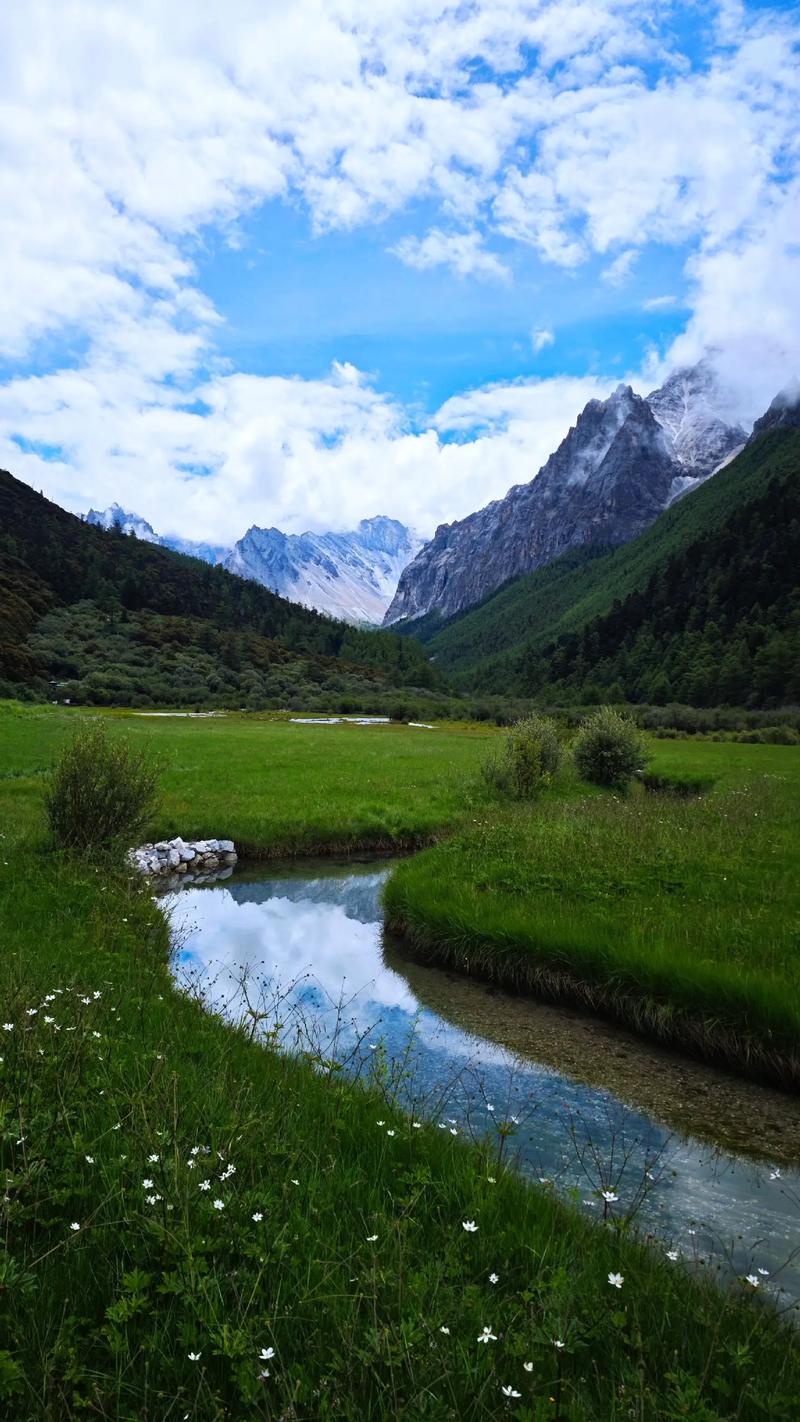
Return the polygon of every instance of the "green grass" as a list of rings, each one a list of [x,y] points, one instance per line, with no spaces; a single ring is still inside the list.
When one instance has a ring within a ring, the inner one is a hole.
[[[646,793],[638,786],[629,796],[549,794],[535,809],[488,813],[442,845],[398,867],[386,890],[389,919],[428,957],[543,996],[577,1002],[657,1038],[787,1084],[800,1085],[800,887],[796,830],[800,805],[800,756],[794,748],[735,746],[713,743],[655,742],[652,773],[679,784],[715,779],[718,788],[700,798]]]
[[[518,1422],[645,1422],[684,1418],[696,1422],[790,1421],[800,1408],[799,1341],[743,1286],[724,1292],[631,1237],[620,1224],[589,1224],[556,1199],[489,1164],[476,1149],[409,1122],[377,1095],[260,1048],[172,989],[166,925],[145,886],[115,871],[60,860],[42,846],[40,804],[42,771],[69,727],[69,715],[45,713],[2,717],[0,965],[2,1064],[0,1311],[0,1409],[19,1422],[58,1422],[71,1418],[142,1419],[442,1419],[516,1418]],[[467,733],[295,728],[261,722],[127,722],[132,736],[148,735],[169,759],[161,828],[263,836],[264,853],[317,842],[326,817],[330,837],[439,833],[465,818],[488,817],[488,801],[464,802],[463,778],[472,775],[486,740]],[[713,746],[741,758],[727,772],[735,787],[757,755],[775,765],[773,748]],[[625,1277],[619,1292],[607,1280],[617,1271]],[[476,1341],[487,1324],[497,1341]]]

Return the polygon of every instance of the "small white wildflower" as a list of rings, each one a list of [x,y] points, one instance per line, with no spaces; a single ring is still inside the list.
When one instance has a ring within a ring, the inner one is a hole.
[[[275,1351],[273,1347],[268,1347],[260,1349],[259,1357],[260,1361],[270,1361],[275,1355]]]
[[[95,1164],[95,1158],[92,1156],[87,1154],[85,1157],[85,1161],[91,1165]]]
[[[13,1023],[9,1022],[5,1022],[3,1025],[3,1029],[7,1031],[13,1030]]]
[[[765,1277],[769,1277],[769,1272],[766,1268],[758,1267],[757,1271],[760,1276]]]
[[[494,1177],[487,1177],[487,1183],[489,1183],[493,1185],[496,1184],[496,1178]]]
[[[30,1008],[26,1010],[27,1015],[31,1017],[37,1015],[38,1009],[34,1008]]]
[[[196,1168],[197,1162],[193,1159],[189,1159],[187,1162],[187,1168],[192,1169]]]
[[[299,1179],[292,1178],[290,1182],[291,1183],[296,1186],[300,1185]]]
[[[412,1127],[415,1129],[421,1129],[422,1125],[422,1123],[420,1122],[416,1122],[416,1121],[412,1123]]]
[[[452,1127],[454,1128],[450,1128],[450,1132],[449,1133],[453,1136],[457,1136],[458,1132],[457,1128]]]
[[[196,1156],[200,1150],[200,1146],[195,1146],[189,1152],[192,1157]]]
[[[529,1373],[532,1373],[534,1369],[534,1363],[531,1361],[527,1361],[523,1363],[524,1370]],[[558,1340],[553,1340],[556,1347],[562,1347],[565,1345]]]
[[[388,1137],[394,1137],[395,1135],[395,1131],[391,1129],[387,1129],[386,1133]]]
[[[746,1276],[746,1282],[750,1284],[753,1288],[757,1288],[759,1285],[759,1277],[754,1274],[750,1274]]]
[[[675,1250],[666,1250],[666,1256],[670,1261],[674,1262],[679,1259],[679,1251]]]
[[[444,1325],[439,1327],[439,1332],[449,1336],[451,1331],[449,1327]]]
[[[261,1222],[263,1219],[263,1212],[257,1211],[252,1214],[251,1218],[255,1222]]]
[[[260,1370],[258,1376],[260,1380],[267,1380],[270,1376],[270,1372],[267,1368]]]
[[[608,1203],[612,1203],[617,1201],[619,1197],[615,1192],[608,1190],[602,1190],[602,1199]]]
[[[486,1110],[492,1114],[495,1110],[495,1105],[492,1103],[486,1103]]]
[[[213,1208],[218,1211],[224,1210],[225,1206],[224,1202],[219,1197],[213,1201]]]
[[[77,1222],[72,1222],[70,1225],[70,1230],[74,1232],[80,1231],[81,1225]]]
[[[478,1343],[488,1344],[489,1341],[497,1341],[497,1336],[492,1333],[489,1326],[485,1326],[477,1339]]]
[[[211,1182],[207,1180],[200,1182],[199,1188],[204,1191],[208,1191],[211,1187]]]
[[[85,1005],[89,1005],[91,1002],[91,998],[87,996],[83,996],[80,1000]]]
[[[194,1362],[198,1361],[201,1357],[201,1352],[189,1352],[187,1356],[190,1361]]]
[[[378,1234],[374,1234],[365,1238],[367,1242],[375,1242],[378,1238]]]
[[[519,1398],[522,1394],[510,1385],[501,1387],[503,1395],[510,1398]]]
[[[462,1228],[467,1232],[472,1233],[477,1231],[479,1227],[474,1221],[467,1220],[462,1222]]]
[[[495,1273],[489,1274],[489,1281],[493,1286],[499,1282],[499,1276]]]
[[[146,1196],[146,1202],[148,1205],[152,1205],[156,1203],[161,1197],[153,1193]]]
[[[379,1120],[375,1123],[380,1127],[382,1127],[385,1125],[385,1121],[383,1120]]]
[[[608,1284],[621,1290],[625,1278],[619,1273],[608,1273]]]
[[[158,1163],[159,1157],[157,1153],[152,1153],[147,1158],[149,1163]]]
[[[774,1168],[770,1173],[769,1178],[771,1181],[781,1179],[781,1172],[780,1168]]]
[[[44,1014],[43,1021],[48,1025],[54,1023],[54,1018],[52,1015]]]
[[[142,1182],[143,1189],[152,1189],[154,1185],[153,1180],[149,1178],[145,1178]]]

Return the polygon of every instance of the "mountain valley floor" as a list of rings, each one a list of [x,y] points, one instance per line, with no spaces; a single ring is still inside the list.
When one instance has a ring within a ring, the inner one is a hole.
[[[47,846],[41,796],[48,765],[85,712],[9,705],[0,709],[0,892],[4,1179],[0,1362],[0,1399],[20,1421],[68,1418],[487,1418],[722,1422],[796,1418],[800,1409],[800,1344],[751,1284],[725,1289],[670,1262],[617,1221],[591,1225],[550,1193],[533,1189],[472,1146],[410,1123],[380,1095],[308,1063],[258,1046],[172,987],[167,922],[142,881],[114,866],[61,858]],[[800,1052],[797,980],[797,822],[800,752],[793,747],[654,740],[652,770],[713,778],[713,789],[692,798],[636,790],[624,799],[588,788],[568,772],[532,808],[505,807],[486,790],[478,770],[496,731],[468,726],[302,726],[246,715],[197,720],[110,715],[117,729],[160,754],[164,798],[149,837],[226,835],[248,856],[431,846],[399,865],[388,885],[389,917],[409,930],[418,951],[525,984],[526,963],[606,989],[639,1006],[638,1030],[665,1035],[664,1024],[707,1022],[707,1034],[686,1044],[721,1054],[712,1023],[740,1046],[738,1067],[780,1075]]]

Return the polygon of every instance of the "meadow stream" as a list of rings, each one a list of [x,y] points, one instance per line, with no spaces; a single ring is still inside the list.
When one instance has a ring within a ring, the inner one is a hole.
[[[544,1005],[416,961],[383,931],[381,892],[391,860],[327,860],[247,865],[212,883],[188,886],[171,896],[176,978],[184,989],[201,994],[208,1007],[263,1034],[274,1030],[284,1049],[307,1052],[325,1071],[335,1059],[349,1073],[374,1082],[406,1111],[456,1136],[480,1139],[492,1157],[488,1173],[513,1164],[540,1189],[555,1189],[586,1213],[628,1215],[684,1266],[715,1269],[772,1298],[782,1310],[800,1301],[800,1100],[649,1044],[616,1027],[563,1008]]]

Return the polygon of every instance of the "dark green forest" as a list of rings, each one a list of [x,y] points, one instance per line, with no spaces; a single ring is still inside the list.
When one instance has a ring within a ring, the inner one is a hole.
[[[767,707],[800,703],[800,433],[784,428],[757,438],[736,460],[663,514],[649,530],[615,551],[596,548],[571,553],[536,573],[511,582],[480,605],[444,623],[429,616],[403,629],[424,641],[438,668],[464,690],[530,697],[552,705],[614,701],[662,705],[672,701],[700,707],[724,705]]]
[[[411,688],[423,695],[434,690],[438,677],[418,643],[387,632],[359,630],[301,607],[224,570],[121,533],[96,528],[67,513],[6,472],[0,471],[0,695],[28,695],[100,705],[315,706],[318,698],[342,711],[378,707],[397,688]]]

